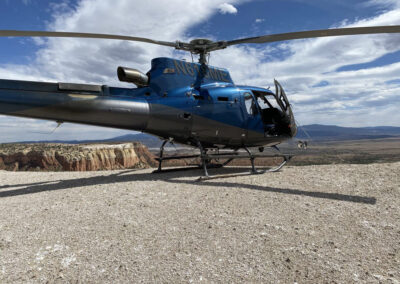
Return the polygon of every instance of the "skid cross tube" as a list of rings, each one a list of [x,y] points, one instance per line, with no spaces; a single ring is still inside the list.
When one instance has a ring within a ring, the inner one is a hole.
[[[245,151],[248,153],[251,163],[252,168],[251,171],[252,174],[256,174],[258,173],[256,169],[255,170],[255,166],[254,162],[255,158],[247,147],[244,147]]]
[[[210,176],[208,172],[208,168],[220,168],[225,166],[231,162],[235,159],[250,159],[252,167],[250,173],[251,174],[262,174],[268,172],[275,172],[280,170],[293,156],[288,154],[282,154],[277,146],[271,147],[279,152],[276,154],[253,154],[247,147],[243,148],[246,152],[246,156],[244,153],[240,154],[237,148],[234,152],[226,153],[218,153],[216,154],[208,153],[206,149],[202,146],[200,142],[196,142],[200,152],[199,154],[187,155],[168,156],[164,157],[163,154],[164,147],[169,140],[165,140],[160,149],[160,156],[156,159],[159,163],[158,169],[152,173],[166,172],[186,170],[202,168],[205,175],[199,179],[203,179],[212,178],[216,176]],[[193,159],[198,157],[202,163],[198,166],[200,167],[178,168],[172,169],[162,170],[161,163],[165,160]],[[257,170],[255,166],[255,158],[283,158],[283,162],[276,167],[265,170]],[[211,164],[210,162],[211,160],[227,159],[225,162],[217,164]]]
[[[155,173],[163,171],[162,170],[162,166],[163,156],[164,148],[166,144],[167,143],[171,141],[169,140],[164,140],[160,148],[159,157],[158,159],[157,159],[159,163],[158,165],[158,169],[155,171],[154,171]]]
[[[202,163],[203,170],[204,172],[204,176],[207,177],[209,176],[207,168],[206,150],[204,149],[200,142],[197,142],[197,144],[200,150],[200,156]]]

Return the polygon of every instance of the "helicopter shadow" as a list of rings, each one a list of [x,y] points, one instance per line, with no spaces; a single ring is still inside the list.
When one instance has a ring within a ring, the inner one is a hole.
[[[332,200],[357,203],[374,205],[377,201],[375,197],[362,196],[318,191],[310,191],[301,189],[273,187],[228,181],[223,178],[215,180],[208,180],[198,181],[197,179],[202,173],[202,169],[194,169],[184,172],[184,178],[196,178],[195,180],[191,179],[182,179],[182,172],[171,172],[154,174],[152,173],[138,173],[137,170],[128,170],[105,175],[52,181],[46,181],[42,182],[0,186],[0,198],[4,198],[16,196],[61,190],[88,186],[103,185],[121,183],[147,181],[160,181],[177,184],[185,184],[192,185],[196,187],[216,187],[214,188],[225,187],[235,189],[247,189],[275,193]],[[229,168],[217,169],[218,173],[231,174],[243,173],[248,172],[248,168],[235,167]]]

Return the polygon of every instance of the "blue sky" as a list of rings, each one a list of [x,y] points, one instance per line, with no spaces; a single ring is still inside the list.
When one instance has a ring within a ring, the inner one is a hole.
[[[51,21],[50,5],[49,7],[50,1],[29,1],[13,0],[7,1],[3,0],[0,4],[0,29],[12,29],[19,30],[24,29],[41,30],[46,29],[46,22]],[[8,56],[0,56],[0,63],[19,63],[23,64],[28,62],[28,57],[34,57],[35,51],[39,48],[32,44],[27,44],[27,39],[8,39],[0,38],[0,53]]]
[[[397,0],[317,0],[273,0],[267,1],[234,0],[230,1],[208,0],[173,0],[169,1],[155,0],[144,1],[134,0],[81,0],[59,1],[37,0],[2,0],[0,4],[0,29],[74,31],[125,34],[164,40],[189,40],[196,37],[205,37],[215,39],[230,39],[267,34],[336,27],[400,24],[400,6]],[[301,124],[319,123],[352,126],[400,125],[400,115],[398,111],[400,104],[400,35],[375,35],[354,37],[305,40],[255,46],[249,45],[233,47],[213,53],[210,64],[228,68],[237,84],[271,86],[275,77],[281,82],[295,107],[295,114]],[[176,52],[164,47],[150,46],[146,44],[87,40],[11,38],[0,38],[0,78],[29,80],[82,82],[126,86],[116,80],[116,68],[120,65],[129,66],[145,71],[149,70],[151,58],[161,56],[183,57],[189,59],[188,55]],[[70,124],[65,124],[52,135],[44,135],[33,132],[49,132],[57,125],[53,122],[6,117],[0,118],[0,128],[3,134],[0,142],[31,140],[94,138],[110,137],[128,132],[124,131]]]

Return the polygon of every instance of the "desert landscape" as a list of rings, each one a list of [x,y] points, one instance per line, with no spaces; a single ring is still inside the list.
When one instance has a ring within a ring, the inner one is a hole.
[[[99,282],[125,283],[130,282],[179,282],[334,283],[366,282],[371,283],[400,283],[400,211],[400,162],[391,163],[288,166],[279,172],[260,175],[246,175],[206,181],[197,181],[200,170],[155,174],[151,174],[152,169],[78,172],[18,172],[0,171],[0,283]],[[237,173],[248,168],[232,167],[209,172]]]
[[[0,145],[0,283],[103,282],[121,283],[132,282],[184,282],[321,283],[400,283],[400,177],[400,139],[396,137],[383,137],[374,139],[312,140],[307,150],[299,149],[294,142],[281,145],[282,152],[295,155],[280,172],[249,176],[249,163],[247,159],[236,160],[228,167],[221,169],[210,169],[210,174],[220,174],[226,177],[200,181],[201,169],[184,170],[185,166],[199,164],[199,159],[171,160],[162,163],[167,167],[177,167],[178,171],[153,174],[156,161],[158,140],[136,142],[118,141],[87,142],[79,144],[52,143],[12,143]],[[195,149],[174,146],[166,148],[166,155],[195,154]],[[264,168],[280,163],[276,158],[261,158],[256,160],[256,166]],[[143,143],[153,146],[148,149]]]

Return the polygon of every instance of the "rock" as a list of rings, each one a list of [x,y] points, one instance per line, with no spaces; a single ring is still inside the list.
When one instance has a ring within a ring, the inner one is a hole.
[[[134,143],[114,144],[98,144],[80,145],[58,144],[6,144],[0,145],[0,170],[23,171],[88,171],[109,170],[131,168],[145,168],[155,166],[155,162],[154,157],[142,143],[132,142]]]

